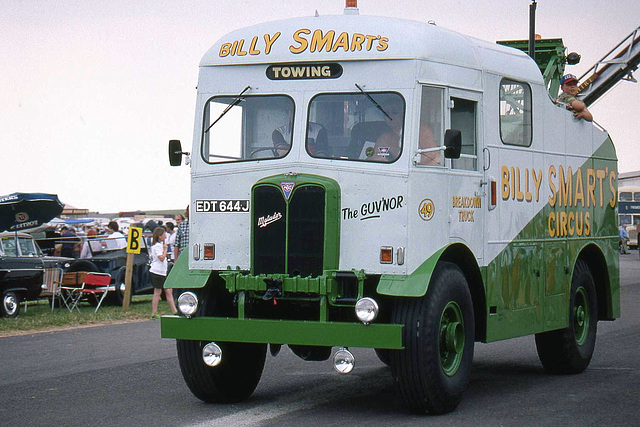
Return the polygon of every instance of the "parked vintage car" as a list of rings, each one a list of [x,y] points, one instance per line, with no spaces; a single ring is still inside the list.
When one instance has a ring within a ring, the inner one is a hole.
[[[80,259],[73,262],[65,271],[70,272],[84,271],[109,273],[112,277],[112,283],[115,287],[115,291],[108,298],[108,302],[121,305],[124,299],[125,289],[126,257],[127,258],[125,237],[112,238],[105,236],[99,236],[87,241],[92,253],[91,259]],[[149,259],[146,246],[143,238],[143,246],[140,254],[134,254],[132,281],[132,295],[141,294],[151,292],[153,288],[151,284],[149,270]]]
[[[36,299],[45,296],[53,290],[56,282],[60,279],[64,268],[72,260],[68,258],[44,256],[37,243],[31,235],[25,233],[3,232],[0,236],[0,293],[2,297],[2,303],[0,307],[0,314],[7,317],[15,317],[19,315],[21,302]]]

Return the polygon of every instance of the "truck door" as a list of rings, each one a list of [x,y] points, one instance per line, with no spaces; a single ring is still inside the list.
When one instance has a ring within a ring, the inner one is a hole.
[[[541,141],[534,136],[532,91],[529,84],[492,75],[491,83],[487,87],[494,87],[497,93],[490,98],[500,105],[495,106],[500,115],[488,125],[487,133],[491,136],[483,156],[487,164],[486,176],[489,182],[495,179],[496,201],[495,210],[490,205],[486,212],[486,253],[487,267],[486,290],[489,315],[487,322],[487,340],[490,341],[528,334],[539,330],[544,314],[542,309],[544,276],[543,251],[540,235],[542,225],[533,220],[539,204],[544,202],[540,184],[542,180],[542,167],[539,153]],[[485,199],[490,203],[490,196]]]
[[[449,180],[450,208],[450,220],[449,237],[453,240],[461,240],[471,248],[479,264],[482,265],[484,246],[484,204],[485,204],[482,165],[479,161],[479,147],[482,147],[482,130],[481,93],[449,88],[448,93],[449,128],[460,130],[462,138],[462,148],[460,158],[450,160],[451,179]]]

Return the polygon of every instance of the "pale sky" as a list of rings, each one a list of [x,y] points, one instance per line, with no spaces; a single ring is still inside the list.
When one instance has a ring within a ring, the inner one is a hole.
[[[64,203],[102,213],[135,210],[180,209],[189,204],[189,167],[170,168],[166,148],[170,139],[180,139],[188,152],[192,142],[198,65],[206,50],[227,32],[257,23],[293,17],[343,14],[345,0],[217,0],[213,1],[119,0],[104,1],[0,0],[0,100],[0,136],[3,160],[0,164],[0,196],[18,191],[56,193]],[[563,38],[568,50],[582,54],[581,64],[565,69],[579,77],[640,24],[640,5],[637,0],[586,0],[580,1],[538,0],[536,30],[544,38]],[[432,20],[440,26],[488,41],[528,38],[528,11],[531,0],[504,0],[476,1],[462,0],[414,1],[358,0],[360,14],[386,16],[426,22]],[[617,148],[620,172],[640,171],[640,84],[623,82],[590,108],[596,121],[609,132]]]

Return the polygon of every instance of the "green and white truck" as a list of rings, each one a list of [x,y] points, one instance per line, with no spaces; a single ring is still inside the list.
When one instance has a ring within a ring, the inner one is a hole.
[[[177,166],[185,155],[190,157],[191,185],[189,248],[180,255],[164,286],[178,290],[180,315],[161,318],[162,337],[177,339],[178,358],[185,381],[194,395],[206,402],[237,402],[248,398],[259,383],[268,349],[274,356],[284,344],[305,361],[333,360],[337,370],[347,374],[355,365],[351,347],[371,348],[389,365],[402,402],[413,412],[446,413],[456,408],[469,381],[475,342],[490,342],[534,334],[540,360],[550,373],[579,373],[588,367],[595,347],[597,323],[620,316],[617,220],[617,158],[608,132],[554,104],[540,66],[520,50],[471,38],[432,24],[362,15],[349,6],[343,15],[288,19],[256,25],[229,33],[210,48],[200,63],[193,142],[190,156],[177,141],[169,142],[170,161]]]

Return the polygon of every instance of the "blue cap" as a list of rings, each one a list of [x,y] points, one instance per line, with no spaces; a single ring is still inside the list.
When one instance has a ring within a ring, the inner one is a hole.
[[[560,82],[561,84],[562,85],[568,82],[572,81],[576,80],[574,81],[578,82],[578,80],[575,75],[571,74],[567,74],[562,77]]]

